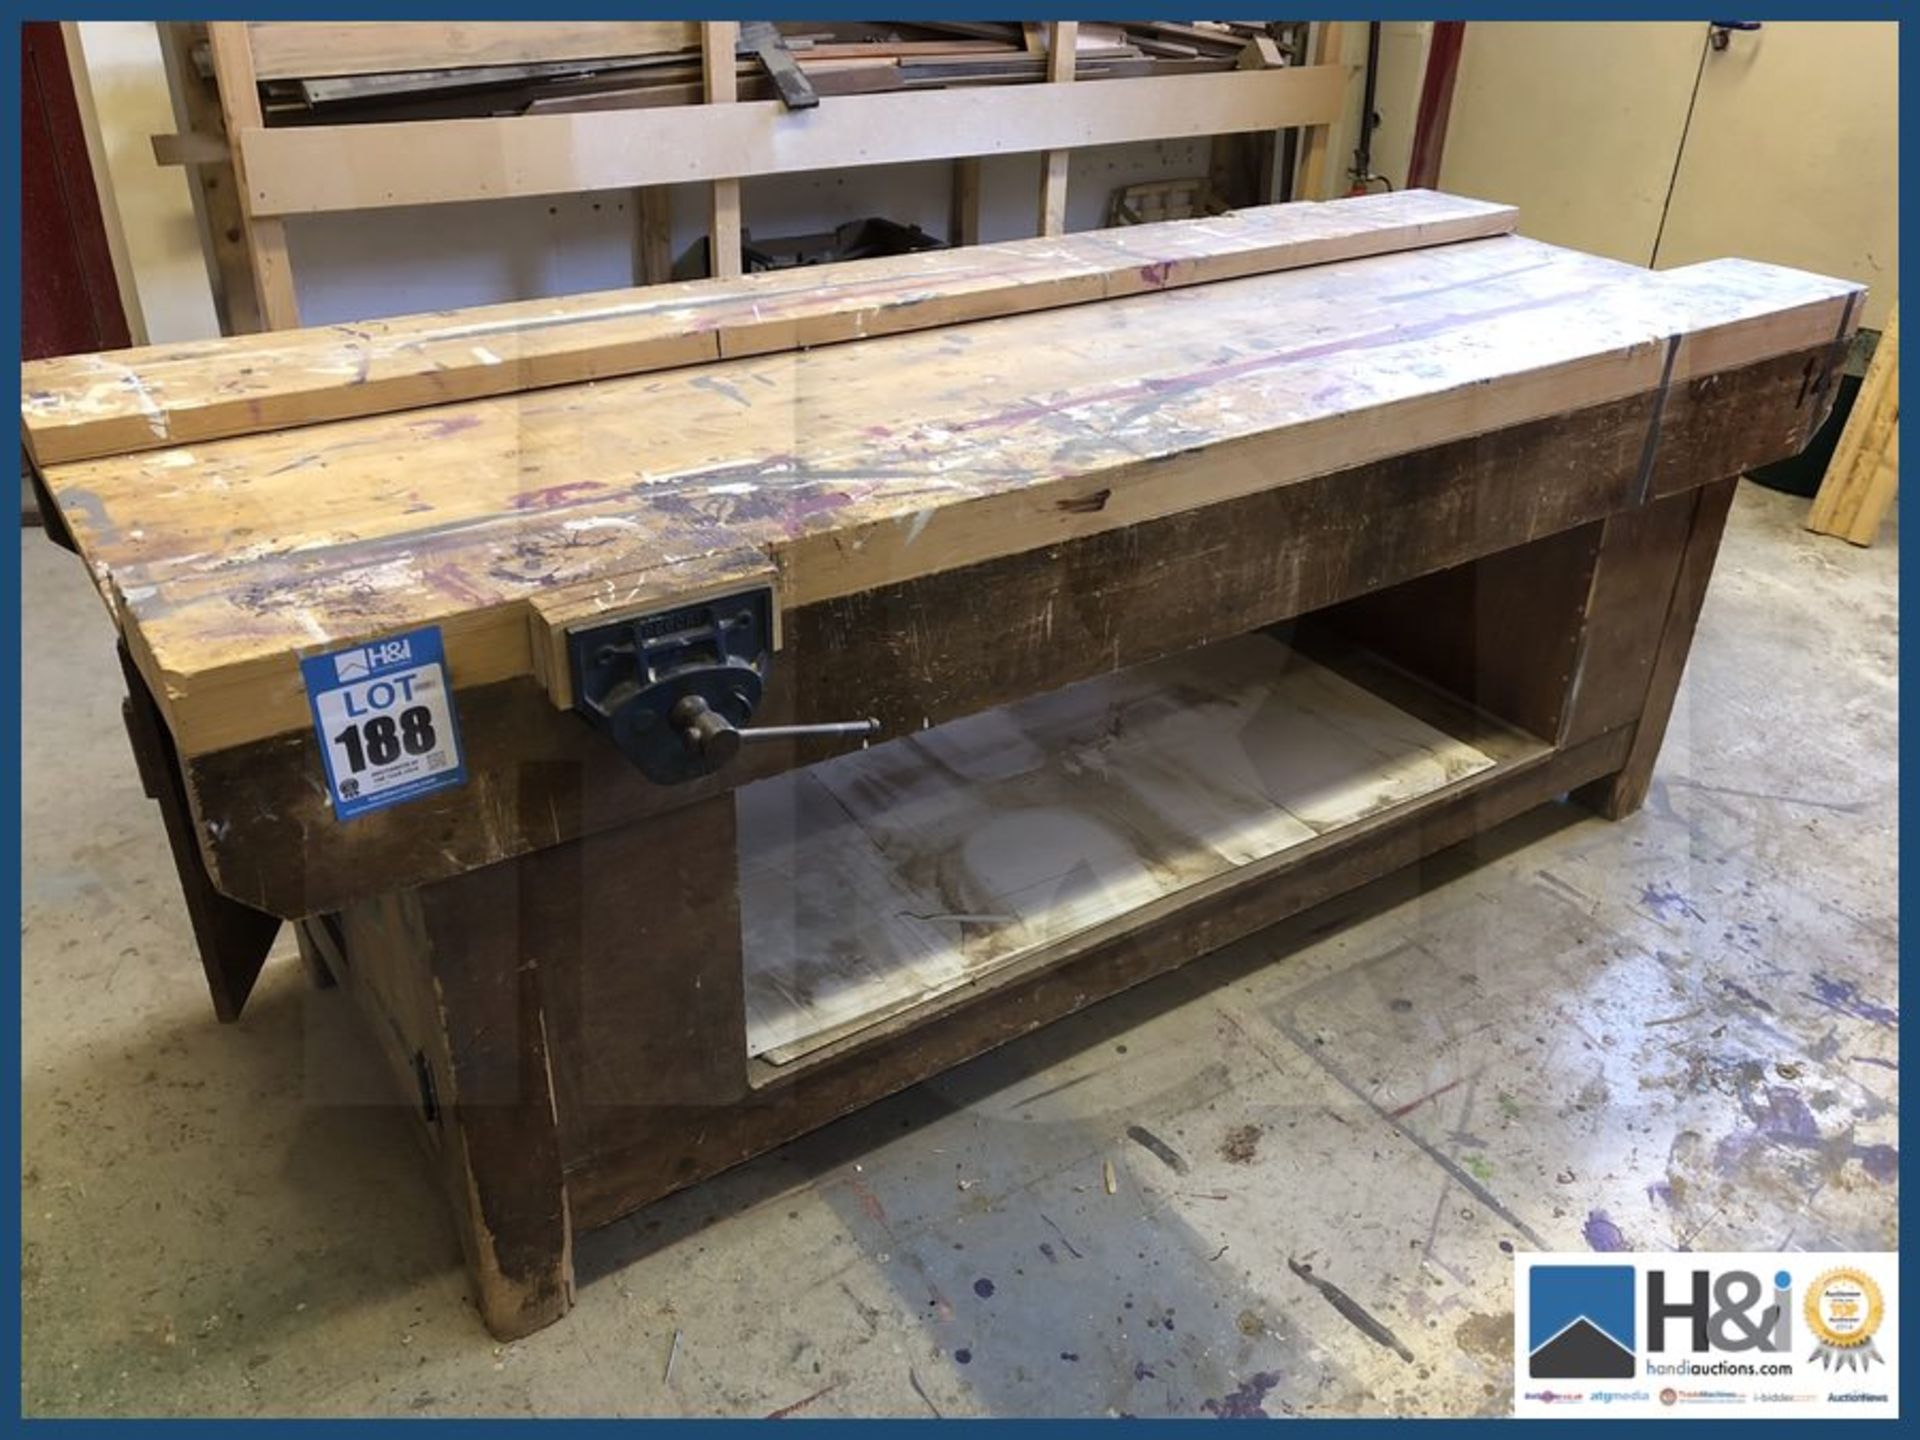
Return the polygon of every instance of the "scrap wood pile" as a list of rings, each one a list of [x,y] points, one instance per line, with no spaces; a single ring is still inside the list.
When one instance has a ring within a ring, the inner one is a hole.
[[[268,125],[531,114],[699,103],[704,99],[700,26],[692,21],[622,25],[624,44],[609,40],[610,53],[501,63],[507,56],[448,47],[445,65],[394,69],[375,54],[315,42],[309,63],[292,60],[292,73],[261,77]],[[818,96],[1045,81],[1049,27],[1039,22],[778,21],[774,40]],[[1301,22],[1165,21],[1083,22],[1077,26],[1075,80],[1229,71],[1241,66],[1300,63],[1307,28]],[[738,99],[770,99],[779,94],[771,66],[743,45],[738,62]],[[526,30],[585,29],[527,25]]]

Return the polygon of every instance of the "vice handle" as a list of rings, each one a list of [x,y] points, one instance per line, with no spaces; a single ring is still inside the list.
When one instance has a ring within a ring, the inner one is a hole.
[[[669,713],[669,719],[689,749],[717,766],[731,762],[743,742],[826,737],[866,737],[879,733],[879,722],[873,719],[845,722],[739,728],[710,707],[703,697],[690,693],[676,702]]]

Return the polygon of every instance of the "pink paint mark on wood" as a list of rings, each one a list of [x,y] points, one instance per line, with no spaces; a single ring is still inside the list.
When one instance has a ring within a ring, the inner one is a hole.
[[[805,494],[788,502],[784,521],[785,531],[790,539],[797,536],[809,529],[809,522],[816,516],[830,514],[851,503],[852,497],[840,492]]]
[[[482,422],[480,416],[475,414],[462,414],[445,417],[429,418],[414,422],[411,429],[438,439],[444,439],[478,427]]]
[[[462,571],[451,565],[440,565],[427,568],[423,573],[430,582],[444,594],[464,604],[475,607],[490,603],[493,598],[473,586]]]
[[[599,481],[577,481],[528,491],[514,497],[512,504],[516,510],[542,510],[569,503],[583,495],[607,488]]]

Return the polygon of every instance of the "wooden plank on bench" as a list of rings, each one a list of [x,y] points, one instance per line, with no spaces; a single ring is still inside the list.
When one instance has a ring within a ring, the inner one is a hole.
[[[47,465],[729,358],[826,344],[1510,233],[1518,217],[1512,208],[1419,190],[1325,204],[1264,207],[1227,216],[766,273],[727,281],[703,280],[292,332],[34,361],[23,369],[23,423],[33,455]]]
[[[1056,148],[1197,137],[1328,123],[1344,103],[1347,73],[1339,66],[1308,66],[1266,71],[1117,79],[1089,85],[1013,85],[996,92],[991,106],[964,89],[841,96],[834,105],[794,114],[775,99],[714,109],[706,106],[351,125],[256,128],[238,135],[255,213],[285,215],[613,189],[1050,150]]]

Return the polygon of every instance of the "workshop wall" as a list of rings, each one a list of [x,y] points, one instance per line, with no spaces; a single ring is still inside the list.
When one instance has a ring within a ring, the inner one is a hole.
[[[1759,31],[1732,33],[1724,50],[1708,50],[1702,23],[1475,23],[1468,23],[1440,180],[1442,188],[1520,207],[1522,234],[1660,269],[1730,255],[1796,266],[1869,284],[1866,326],[1879,329],[1897,295],[1897,26],[1891,22],[1766,22]]]
[[[1761,35],[1733,35],[1727,52],[1708,59],[1656,261],[1663,268],[1713,258],[1737,243],[1755,258],[1854,279],[1871,287],[1863,314],[1868,327],[1882,329],[1898,292],[1898,26],[1894,23],[1767,23]]]
[[[1378,120],[1372,139],[1372,167],[1375,173],[1386,177],[1397,189],[1405,187],[1419,102],[1433,28],[1432,22],[1390,21],[1382,24],[1375,111]],[[1365,26],[1353,26],[1359,40],[1358,62],[1365,63]],[[1357,97],[1351,111],[1357,124],[1359,101]]]

